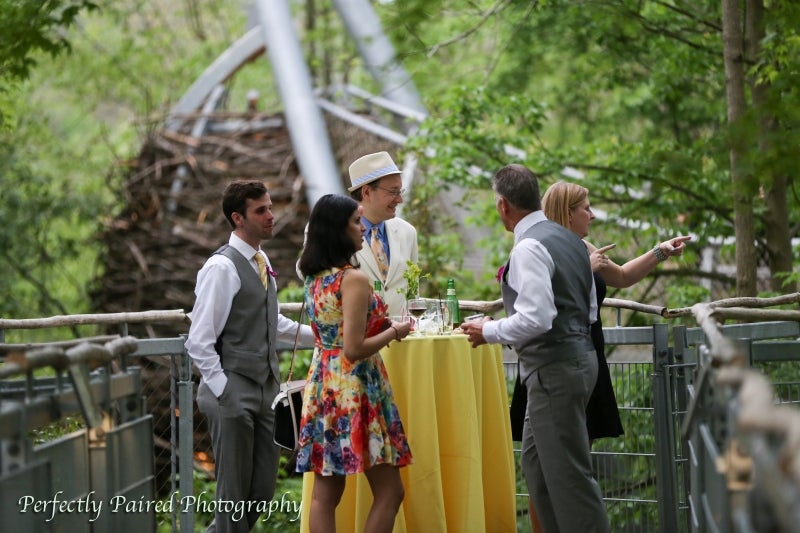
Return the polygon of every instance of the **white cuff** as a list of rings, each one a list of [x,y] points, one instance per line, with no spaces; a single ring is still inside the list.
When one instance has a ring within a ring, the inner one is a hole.
[[[224,372],[219,372],[218,374],[209,380],[205,381],[207,385],[216,398],[219,398],[224,391],[228,379]]]

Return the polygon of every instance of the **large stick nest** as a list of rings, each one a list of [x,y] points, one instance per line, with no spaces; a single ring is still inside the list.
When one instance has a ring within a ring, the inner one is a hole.
[[[92,293],[93,307],[96,312],[120,312],[176,309],[191,310],[194,302],[194,288],[197,272],[211,253],[228,239],[230,228],[221,211],[221,193],[228,182],[238,178],[263,180],[268,185],[276,219],[274,237],[263,245],[278,276],[278,289],[298,280],[295,273],[295,263],[302,247],[303,229],[308,219],[309,207],[305,198],[304,178],[299,171],[285,122],[281,115],[245,114],[233,115],[229,112],[210,117],[207,134],[199,138],[189,135],[195,119],[187,119],[179,132],[160,130],[150,135],[122,184],[124,206],[120,214],[108,222],[102,236],[104,274],[96,282]],[[331,116],[325,116],[328,130],[344,186],[348,185],[347,166],[362,154],[380,150],[395,151],[398,147]],[[185,325],[153,324],[128,333],[142,337],[169,337],[185,332]]]

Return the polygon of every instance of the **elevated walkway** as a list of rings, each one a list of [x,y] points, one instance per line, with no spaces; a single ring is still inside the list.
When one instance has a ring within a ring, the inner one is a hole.
[[[615,531],[792,531],[800,518],[800,409],[800,379],[795,368],[800,357],[800,312],[757,308],[800,301],[800,293],[777,298],[752,300],[750,310],[732,304],[734,300],[693,306],[689,312],[697,322],[697,327],[659,323],[644,327],[605,327],[606,347],[628,346],[650,355],[649,360],[615,358],[609,362],[626,434],[618,439],[600,439],[593,448],[593,463]],[[0,331],[91,323],[118,324],[122,335],[39,345],[0,344],[4,363],[0,368],[0,509],[4,525],[19,533],[46,531],[151,531],[168,526],[174,531],[194,531],[195,507],[167,504],[176,497],[194,497],[193,473],[206,469],[208,457],[199,452],[194,415],[194,385],[190,360],[183,350],[184,337],[138,340],[124,334],[131,323],[161,320],[186,321],[182,310],[24,320],[0,320]],[[145,411],[139,361],[166,358],[170,381],[169,422],[171,428],[168,486],[158,489],[152,456],[162,448],[152,434],[153,413]],[[45,437],[34,435],[71,415],[77,415],[77,429]],[[517,505],[519,532],[528,530],[527,495],[520,479]],[[767,319],[745,324],[720,325],[718,317],[747,314]],[[498,302],[463,302],[464,309],[495,309]],[[73,502],[50,518],[54,503],[34,509],[34,502]],[[509,381],[515,378],[516,361],[506,362]],[[685,316],[686,310],[660,309],[659,314]],[[130,504],[111,514],[110,502]],[[282,304],[283,313],[295,311],[298,304]],[[100,514],[89,523],[89,513]]]

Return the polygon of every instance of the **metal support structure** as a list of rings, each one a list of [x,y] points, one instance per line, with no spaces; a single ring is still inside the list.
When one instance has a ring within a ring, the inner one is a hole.
[[[191,138],[198,139],[203,136],[207,128],[209,121],[208,116],[212,112],[222,103],[227,92],[223,85],[217,85],[211,91],[202,108],[202,116],[196,120],[190,134]],[[167,213],[174,215],[177,209],[177,199],[183,188],[184,181],[189,176],[189,164],[183,163],[177,168],[170,190],[170,195],[167,202]],[[194,153],[194,149],[191,145],[187,150],[188,155]]]
[[[345,193],[319,103],[315,97],[311,78],[296,34],[288,3],[284,0],[256,0],[254,6],[259,25],[250,30],[217,58],[192,85],[173,108],[166,122],[166,128],[174,132],[182,127],[184,120],[181,115],[195,112],[212,99],[212,91],[230,78],[251,59],[267,51],[284,107],[289,133],[306,188],[306,199],[312,207],[321,196],[330,193]],[[336,7],[358,48],[369,70],[381,86],[384,99],[412,111],[394,115],[402,118],[405,134],[414,130],[426,113],[410,76],[396,60],[393,47],[381,28],[380,23],[369,2],[362,0],[338,0]],[[411,188],[416,159],[405,160],[403,182],[405,188]],[[384,129],[381,133],[402,145],[405,138]],[[182,177],[179,173],[174,183],[173,196],[179,192]]]
[[[687,497],[690,492],[690,450],[688,441],[684,439],[681,429],[681,424],[687,413],[690,391],[694,388],[691,371],[696,365],[696,351],[689,348],[686,338],[686,326],[675,326],[673,330],[673,356],[675,365],[671,371],[674,377],[673,388],[673,398],[675,403],[673,409],[676,416],[672,427],[675,432],[675,457],[681,457],[681,462],[676,464],[680,470],[679,479],[677,479],[679,495],[679,505],[688,505]],[[691,521],[687,512],[686,518],[687,528]]]
[[[354,41],[358,51],[371,75],[380,85],[382,95],[388,99],[406,106],[421,113],[428,114],[409,74],[397,60],[394,48],[382,28],[380,21],[368,0],[333,0],[334,6],[342,20],[348,33]]]
[[[185,350],[185,335],[176,338],[144,339],[139,341],[138,350],[132,355],[138,357],[167,355],[171,358],[170,371],[170,378],[173,383],[177,381],[175,388],[171,383],[171,392],[177,392],[177,417],[175,398],[172,393],[170,398],[171,412],[171,445],[173,450],[171,459],[172,469],[172,490],[178,489],[181,497],[194,496],[193,478],[194,464],[194,424],[193,420],[194,396],[191,367],[191,360]],[[191,509],[177,508],[173,509],[173,531],[177,531],[178,521],[180,524],[180,531],[194,531],[194,515]],[[176,516],[180,510],[180,517]]]
[[[658,504],[659,524],[659,531],[663,533],[671,533],[677,531],[677,489],[675,481],[675,472],[671,459],[674,455],[673,445],[675,438],[671,417],[669,390],[665,366],[671,363],[671,349],[668,344],[668,325],[663,323],[653,325],[653,352],[654,368],[652,377],[656,451],[657,463],[657,475],[656,488]]]
[[[184,346],[180,359],[180,380],[178,384],[179,412],[179,434],[180,458],[179,471],[185,473],[193,473],[194,424],[193,419],[194,393],[191,368],[192,362]],[[181,531],[194,531],[194,514],[183,509],[180,516]],[[193,495],[193,474],[180,476],[180,495]],[[185,338],[181,337],[181,342],[185,344]]]
[[[306,187],[306,196],[310,206],[314,205],[319,198],[328,193],[344,193],[341,177],[335,160],[322,113],[317,105],[310,75],[294,28],[294,24],[288,4],[285,0],[256,0],[257,12],[274,75],[284,106],[290,137]]]
[[[254,57],[263,54],[265,47],[260,28],[256,27],[250,30],[221,54],[217,58],[193,83],[171,110],[166,122],[166,129],[170,131],[176,131],[180,129],[185,119],[181,115],[193,113],[200,109],[214,88],[228,80],[244,65]]]
[[[142,404],[139,400],[142,386],[139,369],[122,365],[126,370],[111,375],[111,366],[136,350],[137,344],[133,337],[115,338],[103,345],[83,342],[69,348],[50,346],[28,350],[19,363],[7,363],[2,366],[2,378],[24,375],[26,379],[4,382],[0,402],[0,512],[3,528],[20,533],[44,531],[109,532],[127,529],[134,531],[155,531],[155,512],[151,509],[115,511],[112,502],[129,501],[150,502],[156,497],[152,456],[153,440],[152,416],[143,414]],[[86,423],[85,428],[35,447],[27,431],[43,428],[67,415],[82,413]],[[23,507],[27,499],[40,502],[52,499],[67,502],[82,502],[83,507],[72,504],[66,509],[45,510]],[[56,378],[34,377],[33,370],[47,367],[55,371]],[[67,371],[71,376],[71,386],[67,385],[59,374]],[[90,373],[90,365],[102,365]]]
[[[797,440],[792,436],[800,433],[800,418],[794,405],[775,405],[777,396],[765,374],[749,365],[800,360],[799,324],[795,322],[764,322],[721,326],[704,312],[700,328],[676,328],[676,343],[697,365],[696,377],[687,389],[690,401],[682,431],[688,450],[690,482],[688,494],[690,528],[692,532],[795,530],[800,516],[800,484],[794,471],[783,463],[789,457],[795,457]],[[795,398],[799,383],[795,380],[779,384],[792,389],[789,398]]]
[[[286,120],[300,169],[304,178],[307,200],[311,206],[324,194],[344,192],[322,116],[316,105],[309,75],[293,29],[293,23],[284,0],[271,2],[258,2],[260,17],[270,25],[266,30],[263,24],[251,29],[220,55],[193,83],[171,110],[166,122],[166,130],[178,131],[186,121],[182,115],[196,113],[211,96],[213,90],[231,78],[247,63],[265,52],[266,43],[270,43],[273,57],[273,68],[286,110]]]

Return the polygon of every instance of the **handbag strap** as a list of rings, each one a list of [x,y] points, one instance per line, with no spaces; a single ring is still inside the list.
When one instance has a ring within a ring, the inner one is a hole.
[[[292,379],[293,371],[293,367],[298,344],[299,334],[301,327],[303,319],[303,315],[305,310],[305,296],[302,301],[298,322],[298,326],[296,331],[293,349],[286,381],[288,384]]]

